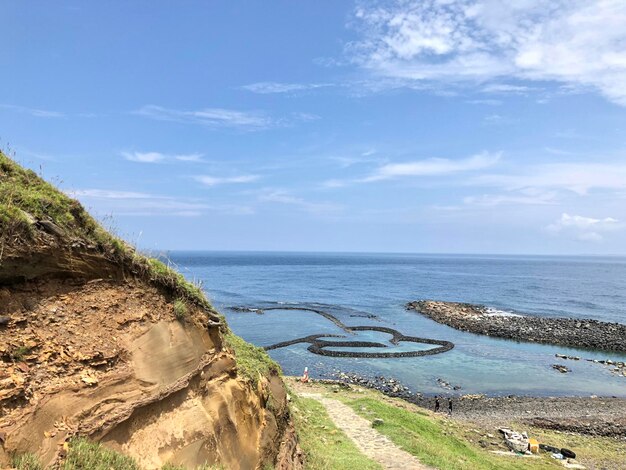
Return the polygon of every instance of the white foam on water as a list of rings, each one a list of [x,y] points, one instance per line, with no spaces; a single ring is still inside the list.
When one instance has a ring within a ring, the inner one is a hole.
[[[485,311],[485,315],[488,316],[500,316],[517,317],[521,317],[524,315],[520,315],[513,312],[496,309],[495,308],[487,307]]]

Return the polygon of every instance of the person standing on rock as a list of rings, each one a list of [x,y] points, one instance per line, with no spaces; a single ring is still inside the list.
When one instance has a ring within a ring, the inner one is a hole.
[[[435,396],[435,405],[434,409],[435,413],[440,411],[440,401],[439,396]]]
[[[449,399],[448,397],[448,415],[451,416],[453,407],[452,400],[451,396]]]

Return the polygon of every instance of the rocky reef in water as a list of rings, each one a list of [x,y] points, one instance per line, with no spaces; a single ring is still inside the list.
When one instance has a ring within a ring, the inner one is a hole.
[[[412,301],[406,305],[406,309],[416,311],[437,322],[460,330],[482,335],[515,340],[560,345],[569,347],[621,352],[626,352],[626,325],[589,319],[543,317],[527,315],[506,315],[495,314],[484,306],[471,304],[428,300]]]

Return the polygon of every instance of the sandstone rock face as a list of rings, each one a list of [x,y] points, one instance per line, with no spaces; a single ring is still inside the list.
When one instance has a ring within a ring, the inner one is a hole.
[[[64,443],[75,436],[85,436],[135,458],[142,468],[157,469],[167,463],[193,468],[204,463],[242,470],[273,466],[280,469],[302,468],[302,459],[288,409],[284,385],[276,370],[252,380],[239,372],[236,355],[224,342],[226,327],[201,292],[166,267],[137,254],[132,248],[104,231],[80,206],[32,173],[21,168],[0,152],[0,357],[0,468],[9,467],[9,455],[33,452],[45,466],[54,466],[64,460]],[[184,301],[185,315],[176,317],[174,305]],[[30,207],[25,211],[21,194],[27,194]]]
[[[0,355],[3,359],[0,374],[0,429],[4,435],[2,448],[5,453],[35,452],[46,465],[60,459],[63,442],[75,435],[87,436],[134,457],[143,468],[158,468],[168,462],[193,466],[206,462],[225,465],[229,468],[254,468],[260,463],[275,463],[284,435],[292,437],[283,445],[295,447],[297,442],[290,426],[284,389],[279,376],[263,378],[257,386],[237,376],[236,358],[223,344],[219,327],[208,328],[192,320],[181,322],[174,318],[172,303],[156,289],[135,280],[78,282],[54,280],[22,284],[10,287],[13,308],[8,313],[9,322],[0,328]],[[273,407],[267,407],[271,395]]]

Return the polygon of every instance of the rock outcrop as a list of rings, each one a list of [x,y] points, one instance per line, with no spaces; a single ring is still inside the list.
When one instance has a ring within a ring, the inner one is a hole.
[[[560,345],[577,348],[585,348],[611,351],[626,352],[626,325],[589,319],[562,318],[542,317],[526,315],[511,315],[493,314],[484,306],[461,303],[425,300],[408,303],[406,307],[410,310],[414,310],[438,322],[460,330],[483,335],[522,341],[527,341]]]
[[[134,458],[142,468],[153,469],[168,463],[192,468],[207,463],[234,469],[253,469],[271,465],[281,469],[300,468],[303,462],[289,413],[285,388],[276,365],[265,356],[258,368],[242,370],[237,354],[260,354],[257,349],[234,337],[198,288],[161,263],[138,254],[133,248],[104,231],[84,210],[81,205],[0,153],[0,467],[5,467],[13,454],[34,453],[45,466],[62,462],[69,439],[82,435]]]

